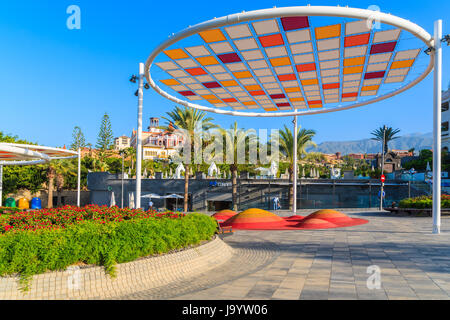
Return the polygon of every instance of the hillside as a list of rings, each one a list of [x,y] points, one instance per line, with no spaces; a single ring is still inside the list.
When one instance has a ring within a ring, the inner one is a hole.
[[[308,151],[315,151],[329,154],[339,152],[343,155],[351,153],[376,153],[381,151],[381,147],[380,142],[373,140],[369,138],[369,139],[350,141],[326,141],[319,144],[317,148],[309,148]],[[404,135],[394,140],[389,143],[389,149],[395,149],[408,150],[413,148],[417,151],[424,149],[431,149],[432,143],[432,133],[415,133],[413,134]]]

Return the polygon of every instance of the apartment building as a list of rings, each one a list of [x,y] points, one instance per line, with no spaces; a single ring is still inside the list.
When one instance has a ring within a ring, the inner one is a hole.
[[[142,136],[143,160],[157,160],[155,159],[166,160],[176,153],[176,148],[183,140],[181,136],[173,133],[160,127],[159,122],[159,118],[151,117],[150,120],[150,124],[147,129],[147,131],[142,131]],[[136,147],[137,132],[134,129],[130,141],[131,146]]]

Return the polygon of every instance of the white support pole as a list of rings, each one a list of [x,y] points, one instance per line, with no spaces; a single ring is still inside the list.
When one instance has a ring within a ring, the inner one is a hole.
[[[80,207],[80,203],[81,203],[80,199],[81,193],[80,195],[81,183],[81,148],[78,148],[78,160],[77,177],[77,206]]]
[[[432,195],[433,199],[432,209],[433,221],[433,234],[440,234],[441,206],[441,129],[441,111],[442,67],[442,50],[441,46],[442,30],[442,20],[437,20],[434,24],[434,92],[433,115],[433,191]]]
[[[3,185],[3,165],[0,165],[0,208],[2,205],[2,201]]]
[[[385,174],[384,173],[385,153],[388,151],[386,150],[385,149],[385,143],[386,139],[385,135],[386,131],[386,127],[384,124],[383,129],[383,136],[382,145],[381,164],[381,175]],[[382,211],[383,209],[383,202],[384,186],[384,182],[382,181],[380,181],[380,205],[379,210]]]
[[[122,152],[122,167],[121,184],[121,207],[123,210],[124,198],[124,152]]]
[[[297,129],[297,116],[294,116],[294,131],[293,135],[294,135],[293,156],[293,206],[293,210],[294,214],[296,213],[297,209]]]
[[[139,77],[138,100],[138,118],[137,125],[138,127],[137,132],[136,155],[136,197],[135,208],[141,208],[141,175],[142,153],[142,120],[143,98],[143,93],[144,71],[144,64],[140,62],[139,67]]]

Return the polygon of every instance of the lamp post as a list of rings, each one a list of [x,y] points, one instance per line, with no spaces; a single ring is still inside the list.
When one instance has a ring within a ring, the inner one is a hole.
[[[123,210],[124,192],[124,152],[122,149],[121,153],[122,157],[122,167],[121,184],[121,207]]]
[[[138,107],[137,128],[138,126],[136,137],[136,197],[135,208],[141,208],[141,178],[142,156],[142,121],[143,99],[143,88],[148,89],[149,85],[146,83],[144,86],[144,63],[139,63],[139,76],[132,75],[130,82],[135,83],[138,79],[138,89],[135,93],[136,96],[138,96]]]
[[[142,154],[142,120],[143,98],[143,91],[144,69],[144,64],[140,62],[139,67],[139,76],[138,99],[138,114],[137,129],[136,165],[136,203],[135,208],[141,208],[141,176]]]
[[[442,65],[442,49],[441,45],[442,31],[442,20],[436,20],[434,26],[434,100],[433,113],[434,117],[433,126],[433,178],[432,207],[433,225],[432,234],[440,234],[441,205],[440,201],[441,195],[441,113]]]
[[[78,157],[77,178],[77,206],[80,207],[81,201],[81,196],[80,192],[81,184],[81,148],[78,148]]]

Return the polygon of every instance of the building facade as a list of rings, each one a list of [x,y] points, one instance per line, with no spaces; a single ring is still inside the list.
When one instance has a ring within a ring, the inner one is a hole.
[[[386,173],[391,173],[402,169],[401,162],[402,157],[394,151],[390,151],[385,154],[383,171],[388,172]],[[382,156],[381,154],[377,154],[376,159],[376,164],[377,168],[381,170],[382,162]]]
[[[182,137],[168,130],[164,129],[159,126],[159,118],[152,117],[150,120],[150,124],[147,131],[142,132],[142,149],[143,160],[168,160],[170,156],[174,155],[179,144],[183,142]],[[137,133],[134,129],[130,139],[130,143],[132,147],[136,148],[137,140]]]
[[[123,135],[114,139],[114,150],[119,151],[130,147],[131,145],[131,138],[128,137]]]

